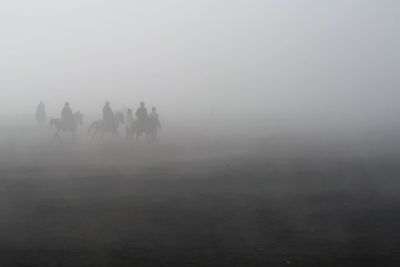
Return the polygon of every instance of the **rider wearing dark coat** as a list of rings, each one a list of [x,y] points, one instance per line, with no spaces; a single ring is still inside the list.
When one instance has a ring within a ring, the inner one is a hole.
[[[141,102],[139,107],[136,112],[136,116],[139,121],[145,121],[147,119],[148,115],[147,110],[145,106],[144,102]]]
[[[62,108],[61,116],[64,122],[68,125],[72,125],[74,119],[74,115],[73,115],[72,111],[68,102],[66,102],[63,109]]]
[[[107,128],[113,128],[114,124],[114,113],[111,108],[110,105],[111,104],[107,101],[103,109],[103,121],[104,121]]]

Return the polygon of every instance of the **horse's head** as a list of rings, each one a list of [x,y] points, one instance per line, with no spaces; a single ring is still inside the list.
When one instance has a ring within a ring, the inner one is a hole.
[[[83,114],[79,111],[78,111],[74,114],[75,120],[76,122],[81,125],[83,124]]]
[[[119,124],[120,123],[124,123],[124,114],[121,112],[116,112],[114,118],[115,118],[115,122]]]

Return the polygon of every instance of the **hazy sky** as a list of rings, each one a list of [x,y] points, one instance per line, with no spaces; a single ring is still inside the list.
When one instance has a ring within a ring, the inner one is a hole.
[[[237,112],[326,114],[338,112],[379,113],[398,111],[400,56],[400,2],[396,0],[273,0],[232,0],[170,1],[166,0],[84,1],[80,0],[58,1],[53,0],[29,1],[0,1],[0,113],[32,112],[42,98],[52,111],[57,111],[67,99],[74,108],[89,111],[101,108],[105,100],[111,101],[114,108],[125,106],[136,106],[141,99],[166,111],[207,111],[212,103],[217,109]]]

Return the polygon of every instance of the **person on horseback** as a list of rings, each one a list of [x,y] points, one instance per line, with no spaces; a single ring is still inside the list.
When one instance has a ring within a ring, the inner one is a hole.
[[[141,102],[140,105],[141,106],[137,109],[136,114],[137,119],[141,121],[145,121],[147,119],[148,115],[147,109],[146,108],[144,102]]]
[[[67,125],[69,126],[67,127],[72,127],[74,122],[74,116],[72,111],[68,102],[66,102],[62,110],[61,115],[62,118],[66,126]]]
[[[45,122],[46,116],[46,111],[45,106],[43,102],[44,101],[41,101],[37,108],[36,113],[36,118],[39,124],[43,124]]]
[[[141,102],[140,105],[141,106],[137,109],[136,114],[138,125],[138,126],[140,133],[139,135],[141,135],[141,133],[145,132],[145,129],[148,117],[148,113],[146,108],[144,102]]]
[[[111,104],[107,101],[103,109],[103,120],[107,129],[114,129],[114,113],[111,108],[110,105]]]

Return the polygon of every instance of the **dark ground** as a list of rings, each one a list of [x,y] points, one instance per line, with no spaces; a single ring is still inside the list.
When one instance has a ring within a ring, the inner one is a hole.
[[[9,130],[0,145],[0,266],[8,267],[17,266],[37,267],[58,266],[228,266],[400,266],[400,212],[399,191],[400,165],[397,153],[386,153],[382,146],[350,146],[345,143],[338,143],[296,141],[288,142],[280,135],[273,135],[268,139],[238,146],[230,139],[215,139],[202,142],[194,138],[191,147],[179,146],[177,141],[165,140],[158,145],[131,144],[121,141],[92,142],[79,140],[75,142],[65,140],[60,144],[48,140],[49,134],[39,135],[28,141],[22,131],[13,132]]]

